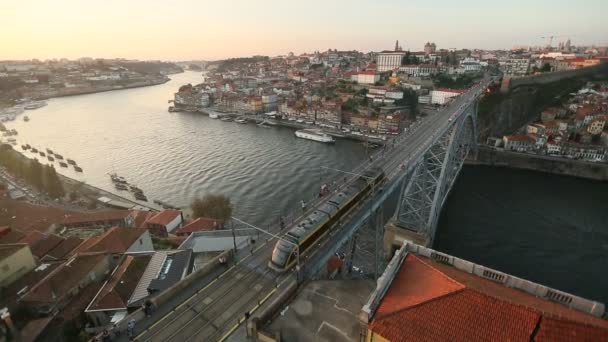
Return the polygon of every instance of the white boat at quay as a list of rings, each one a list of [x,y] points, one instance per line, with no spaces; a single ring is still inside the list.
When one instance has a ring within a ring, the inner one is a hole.
[[[218,119],[219,117],[220,116],[216,113],[212,112],[209,113],[209,118],[214,119]]]
[[[302,129],[304,130],[299,130],[295,132],[295,135],[300,138],[311,140],[324,143],[334,143],[335,139],[331,136],[323,132],[322,130],[318,129]]]

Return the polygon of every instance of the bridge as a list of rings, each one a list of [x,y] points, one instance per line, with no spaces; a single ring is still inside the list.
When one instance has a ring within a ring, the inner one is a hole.
[[[427,246],[432,245],[441,209],[468,154],[476,152],[477,130],[476,123],[477,99],[493,79],[488,76],[445,107],[419,121],[407,132],[378,151],[369,160],[353,170],[344,171],[336,170],[333,181],[342,188],[359,178],[361,173],[370,167],[382,167],[388,180],[380,188],[372,189],[372,193],[360,203],[309,252],[302,255],[300,264],[289,272],[277,274],[267,267],[274,245],[283,230],[277,226],[268,231],[266,237],[249,248],[243,248],[236,255],[234,263],[218,276],[200,287],[188,298],[145,329],[136,331],[138,341],[224,341],[264,304],[276,298],[285,287],[296,286],[307,280],[324,277],[328,260],[338,253],[344,253],[347,269],[351,269],[356,252],[365,239],[371,236],[372,254],[373,266],[367,271],[377,277],[382,273],[384,258],[383,252],[384,228],[386,222],[401,239],[410,239]],[[285,218],[287,229],[327,200],[327,196],[308,203],[308,210]],[[386,204],[397,198],[396,213],[385,216]],[[237,220],[241,228],[260,229]]]

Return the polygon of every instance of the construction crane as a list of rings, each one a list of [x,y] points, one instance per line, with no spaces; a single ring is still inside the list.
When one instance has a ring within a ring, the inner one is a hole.
[[[551,48],[552,47],[552,43],[554,38],[563,38],[567,36],[563,36],[551,35],[552,36],[541,37],[541,39],[548,39],[549,41],[547,47]]]

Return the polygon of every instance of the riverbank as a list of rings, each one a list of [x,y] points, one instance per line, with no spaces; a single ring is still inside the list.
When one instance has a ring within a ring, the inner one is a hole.
[[[35,204],[47,205],[68,210],[96,210],[102,208],[125,209],[137,208],[158,211],[157,208],[128,199],[78,180],[57,173],[65,192],[65,196],[57,201],[50,198],[46,195],[35,190],[32,185],[24,182],[22,177],[11,173],[12,179],[5,179],[5,181],[19,188],[26,196],[29,201]],[[29,158],[14,148],[13,150],[15,157],[25,161],[30,161],[34,159]]]
[[[592,162],[568,159],[564,158],[498,150],[485,146],[480,145],[476,161],[468,159],[465,162],[466,165],[481,165],[497,167],[504,167],[518,169],[535,171],[559,175],[563,175],[592,180],[603,181],[608,181],[608,163],[600,162]]]

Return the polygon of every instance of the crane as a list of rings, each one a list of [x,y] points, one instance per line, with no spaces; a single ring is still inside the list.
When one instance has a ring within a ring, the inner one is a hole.
[[[563,38],[567,36],[563,36],[551,35],[549,36],[541,37],[541,39],[549,39],[549,43],[548,43],[547,47],[551,48],[552,47],[552,43],[554,38]]]

